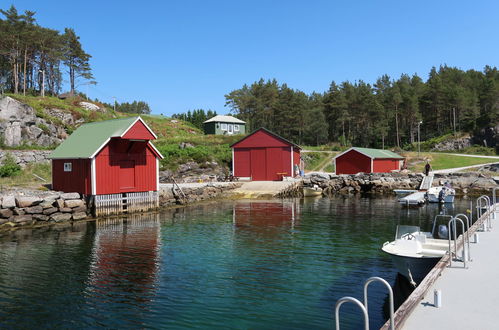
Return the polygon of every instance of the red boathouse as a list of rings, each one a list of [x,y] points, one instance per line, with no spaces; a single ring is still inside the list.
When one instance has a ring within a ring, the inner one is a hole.
[[[401,169],[404,159],[405,158],[393,152],[386,150],[363,148],[358,148],[354,147],[347,150],[334,158],[336,174],[347,174],[368,173],[388,173],[392,171]]]
[[[140,117],[125,118],[84,124],[80,127],[56,149],[51,153],[52,165],[52,188],[59,191],[70,192],[77,192],[86,196],[106,196],[95,199],[96,203],[104,200],[108,203],[107,213],[119,213],[127,208],[123,209],[122,204],[130,204],[132,199],[141,200],[142,204],[148,204],[151,199],[155,199],[159,188],[159,160],[163,157],[150,141],[157,138],[155,134]],[[112,201],[120,199],[114,205]],[[152,196],[149,192],[155,192]],[[132,207],[128,207],[130,212]]]
[[[295,165],[299,166],[300,162],[300,152],[301,148],[297,145],[275,134],[264,128],[260,128],[231,146],[233,155],[232,170],[235,177],[242,179],[247,179],[255,181],[276,181],[281,180],[285,177],[295,177],[294,173]]]

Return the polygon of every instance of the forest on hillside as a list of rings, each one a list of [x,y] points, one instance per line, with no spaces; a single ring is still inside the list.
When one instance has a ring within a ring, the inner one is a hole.
[[[380,76],[374,84],[367,83],[361,80],[353,82],[346,81],[339,83],[333,81],[326,92],[308,94],[279,83],[275,80],[261,80],[232,91],[226,95],[226,104],[236,116],[247,122],[250,131],[261,127],[265,127],[286,138],[300,144],[314,145],[335,142],[345,145],[382,148],[395,147],[401,148],[417,141],[418,127],[422,141],[452,132],[467,132],[475,134],[487,127],[495,127],[499,121],[499,70],[495,67],[486,66],[482,71],[470,70],[464,71],[458,68],[443,65],[438,68],[432,68],[426,81],[417,75],[402,74],[398,79],[393,79],[386,75]]]

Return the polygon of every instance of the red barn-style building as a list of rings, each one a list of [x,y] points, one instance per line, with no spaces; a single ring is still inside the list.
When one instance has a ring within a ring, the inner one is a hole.
[[[158,192],[159,187],[159,160],[163,157],[150,141],[158,138],[140,117],[130,117],[126,118],[85,124],[80,127],[56,149],[51,153],[52,165],[52,188],[59,191],[70,192],[77,192],[83,195],[92,196],[121,194],[117,196],[129,193]]]
[[[393,152],[386,150],[363,148],[358,148],[354,147],[347,150],[334,158],[336,174],[356,174],[361,172],[366,173],[387,173],[392,171],[401,169],[404,159],[405,158]]]
[[[297,145],[287,140],[264,128],[260,128],[231,146],[233,155],[232,167],[233,175],[238,178],[243,179],[249,179],[255,181],[276,181],[281,180],[285,177],[294,177],[294,171],[295,165],[300,166],[300,154],[301,148]]]

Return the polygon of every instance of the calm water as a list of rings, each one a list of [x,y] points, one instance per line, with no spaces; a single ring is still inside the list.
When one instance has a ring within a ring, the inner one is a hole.
[[[420,224],[428,227],[434,215],[442,211],[435,205],[406,210],[391,198],[350,198],[274,201],[233,201],[204,204],[154,215],[135,216],[119,220],[84,223],[50,230],[20,231],[0,239],[0,326],[10,328],[188,328],[287,329],[334,328],[334,303],[344,295],[362,298],[363,283],[369,276],[381,276],[399,289],[404,290],[390,259],[380,251],[381,243],[393,239],[396,224]],[[380,284],[370,286],[370,307],[371,327],[376,328],[384,324],[387,294]],[[362,322],[355,308],[344,305],[341,313],[343,328],[358,328]],[[448,214],[462,212],[468,205],[468,201],[458,201]]]

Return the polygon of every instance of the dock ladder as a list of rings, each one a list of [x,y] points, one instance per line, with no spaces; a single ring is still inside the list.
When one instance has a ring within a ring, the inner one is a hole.
[[[368,286],[373,282],[380,282],[385,285],[388,290],[389,294],[390,310],[390,329],[393,330],[395,329],[394,322],[394,300],[393,291],[390,285],[387,281],[380,277],[372,277],[365,281],[364,288],[364,305],[358,299],[351,297],[346,297],[340,298],[337,302],[335,306],[335,320],[336,330],[340,330],[340,321],[339,314],[340,308],[342,304],[348,302],[356,304],[363,312],[364,320],[364,329],[367,330],[369,329],[368,301]]]
[[[419,188],[419,190],[427,190],[431,188],[434,179],[434,175],[432,174],[427,175],[429,176],[424,176]]]
[[[174,194],[174,196],[178,196],[181,201],[185,202],[187,199],[187,197],[181,188],[176,181],[172,175],[171,177],[171,181],[172,179],[173,185],[172,190]]]

